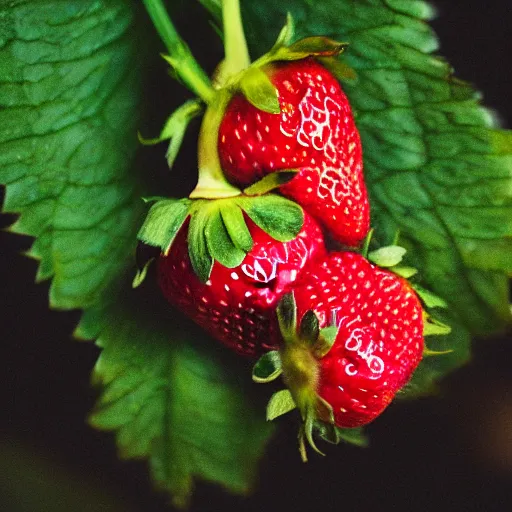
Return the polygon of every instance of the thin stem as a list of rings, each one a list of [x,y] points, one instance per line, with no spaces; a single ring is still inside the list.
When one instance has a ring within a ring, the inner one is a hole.
[[[239,0],[222,0],[222,7],[225,53],[225,67],[223,71],[227,76],[234,75],[247,68],[250,64],[250,59],[241,16]]]
[[[218,141],[220,125],[224,116],[225,110],[231,98],[229,91],[223,89],[218,91],[214,100],[207,109],[203,119],[199,135],[198,148],[198,158],[199,176],[197,185],[189,197],[194,199],[201,198],[219,198],[236,196],[241,194],[240,190],[229,183],[223,173],[220,162],[218,150]]]
[[[161,0],[143,0],[146,9],[151,18],[154,25],[166,47],[169,53],[169,58],[166,59],[174,68],[186,85],[206,103],[210,103],[215,93],[209,78],[193,56],[189,48],[179,35],[176,30]]]

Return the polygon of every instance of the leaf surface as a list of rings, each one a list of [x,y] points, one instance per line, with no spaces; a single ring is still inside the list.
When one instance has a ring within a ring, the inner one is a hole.
[[[170,492],[177,507],[186,505],[192,493],[195,477],[221,483],[232,492],[248,494],[256,475],[258,459],[273,429],[265,420],[263,401],[257,408],[258,398],[253,396],[250,389],[250,370],[237,362],[232,355],[219,348],[218,342],[209,338],[198,328],[166,311],[157,311],[159,321],[155,323],[155,314],[146,313],[148,304],[143,302],[140,296],[126,299],[123,304],[107,311],[90,311],[85,315],[79,335],[87,335],[87,324],[92,317],[92,325],[98,325],[98,314],[104,328],[100,331],[97,343],[103,349],[93,374],[94,382],[101,385],[103,392],[90,418],[91,424],[97,428],[116,431],[117,442],[122,456],[130,458],[149,457],[151,473],[158,486]]]
[[[122,0],[107,2],[70,1],[65,8],[52,2],[12,2],[1,7],[3,37],[0,41],[0,67],[3,71],[0,92],[0,181],[7,184],[4,211],[21,214],[11,231],[37,237],[28,254],[40,261],[37,277],[38,281],[53,277],[50,293],[50,304],[56,308],[84,308],[99,300],[111,281],[120,275],[127,263],[126,252],[133,244],[133,235],[141,210],[134,177],[129,175],[136,146],[136,128],[140,90],[140,72],[134,61],[135,47],[133,13]]]
[[[159,291],[148,282],[135,291],[131,289],[137,231],[142,223],[143,197],[149,195],[144,182],[149,169],[132,165],[136,149],[141,89],[147,50],[138,28],[149,20],[136,2],[70,0],[66,2],[17,0],[0,5],[0,107],[0,181],[7,184],[4,210],[21,214],[11,231],[37,237],[28,255],[40,260],[38,280],[53,278],[50,293],[51,306],[62,309],[79,308],[86,309],[76,335],[84,339],[96,339],[102,351],[94,371],[94,380],[104,389],[90,420],[98,428],[115,431],[120,452],[125,457],[147,457],[156,484],[172,493],[176,504],[183,504],[189,499],[195,480],[204,479],[219,483],[234,492],[247,493],[253,484],[258,459],[273,428],[265,422],[265,404],[250,396],[250,369],[228,355],[218,345],[159,300]],[[170,201],[153,209],[153,230],[142,232],[166,250],[186,216],[188,204],[178,204],[176,221],[170,222],[166,210],[177,205]],[[237,238],[245,248],[251,241],[242,229]],[[148,25],[140,32],[148,34],[154,29]]]

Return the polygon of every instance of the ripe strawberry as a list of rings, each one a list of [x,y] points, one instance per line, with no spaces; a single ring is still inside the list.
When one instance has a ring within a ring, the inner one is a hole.
[[[330,349],[318,351],[318,343],[315,339],[297,343],[297,335],[286,338],[281,353],[284,379],[303,415],[313,414],[325,422],[333,421],[338,427],[355,427],[369,423],[387,407],[399,389],[407,383],[421,359],[424,347],[422,306],[416,294],[405,280],[388,271],[375,266],[356,253],[332,253],[304,274],[294,290],[296,318],[300,321],[306,317],[311,324],[311,309],[315,314],[320,328],[335,326],[337,333]]]
[[[263,68],[278,91],[281,114],[272,114],[257,109],[241,95],[236,95],[229,104],[219,130],[219,156],[225,174],[232,183],[241,186],[248,186],[271,172],[284,169],[300,169],[298,175],[289,183],[281,187],[281,193],[296,201],[318,219],[338,241],[355,247],[365,236],[369,228],[369,208],[366,188],[363,180],[361,143],[353,118],[349,103],[338,82],[327,70],[313,59],[304,59],[299,61],[274,63]]]
[[[189,258],[187,240],[188,222],[182,227],[175,240],[168,255],[159,257],[159,286],[167,300],[176,306],[213,336],[238,353],[247,356],[256,356],[266,351],[276,348],[280,339],[279,330],[275,316],[275,308],[281,296],[290,290],[292,285],[302,274],[313,260],[324,255],[325,251],[321,230],[312,218],[305,214],[303,227],[295,239],[285,243],[276,241],[247,218],[247,223],[254,242],[253,248],[237,268],[227,268],[215,261],[209,279],[204,285],[196,276]]]

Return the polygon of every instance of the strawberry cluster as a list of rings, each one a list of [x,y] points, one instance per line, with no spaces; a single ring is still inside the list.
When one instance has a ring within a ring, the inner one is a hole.
[[[343,46],[323,38],[311,38],[274,51],[219,92],[219,104],[204,116],[217,121],[202,131],[208,141],[202,153],[214,155],[228,192],[212,197],[202,193],[200,161],[200,184],[188,199],[159,201],[153,206],[139,237],[142,241],[161,247],[162,253],[158,261],[158,281],[165,298],[222,343],[242,356],[258,358],[252,379],[265,383],[281,375],[287,388],[270,399],[268,414],[270,419],[297,407],[303,420],[300,439],[304,457],[304,438],[315,448],[313,431],[328,439],[336,436],[336,428],[363,426],[379,415],[408,381],[421,360],[424,349],[424,331],[428,318],[415,291],[396,266],[404,252],[394,245],[368,254],[370,239],[370,208],[364,180],[361,142],[348,100],[329,65]],[[210,188],[215,180],[204,180]]]

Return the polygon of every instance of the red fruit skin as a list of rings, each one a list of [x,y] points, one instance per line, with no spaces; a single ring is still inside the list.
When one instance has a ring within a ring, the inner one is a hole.
[[[305,215],[303,228],[295,239],[287,243],[277,242],[247,218],[247,223],[254,242],[253,248],[246,256],[240,266],[230,269],[215,261],[207,284],[202,284],[195,274],[189,258],[187,240],[188,225],[184,225],[178,234],[168,255],[159,257],[158,279],[161,290],[169,302],[177,307],[214,337],[239,354],[250,357],[257,357],[267,351],[277,349],[280,338],[275,312],[276,305],[280,298],[291,289],[292,285],[306,270],[313,261],[326,255],[321,229],[311,217]]]
[[[400,388],[406,384],[421,360],[424,346],[422,308],[418,297],[405,280],[388,271],[375,266],[356,253],[347,252],[343,253],[332,253],[304,276],[295,291],[299,320],[308,309],[313,309],[319,318],[320,326],[337,325],[339,329],[334,345],[326,355],[319,360],[320,370],[318,394],[333,407],[336,424],[341,427],[356,427],[369,423],[385,409]]]
[[[350,246],[357,246],[369,231],[369,204],[363,176],[362,153],[360,138],[352,116],[350,105],[337,80],[322,66],[311,58],[295,62],[273,64],[265,69],[278,92],[281,109],[281,115],[266,113],[253,106],[241,95],[236,95],[229,105],[220,127],[219,136],[219,155],[225,175],[234,184],[244,187],[257,181],[267,174],[280,169],[300,169],[298,175],[289,183],[280,189],[283,194],[299,203],[320,221],[335,239]]]

